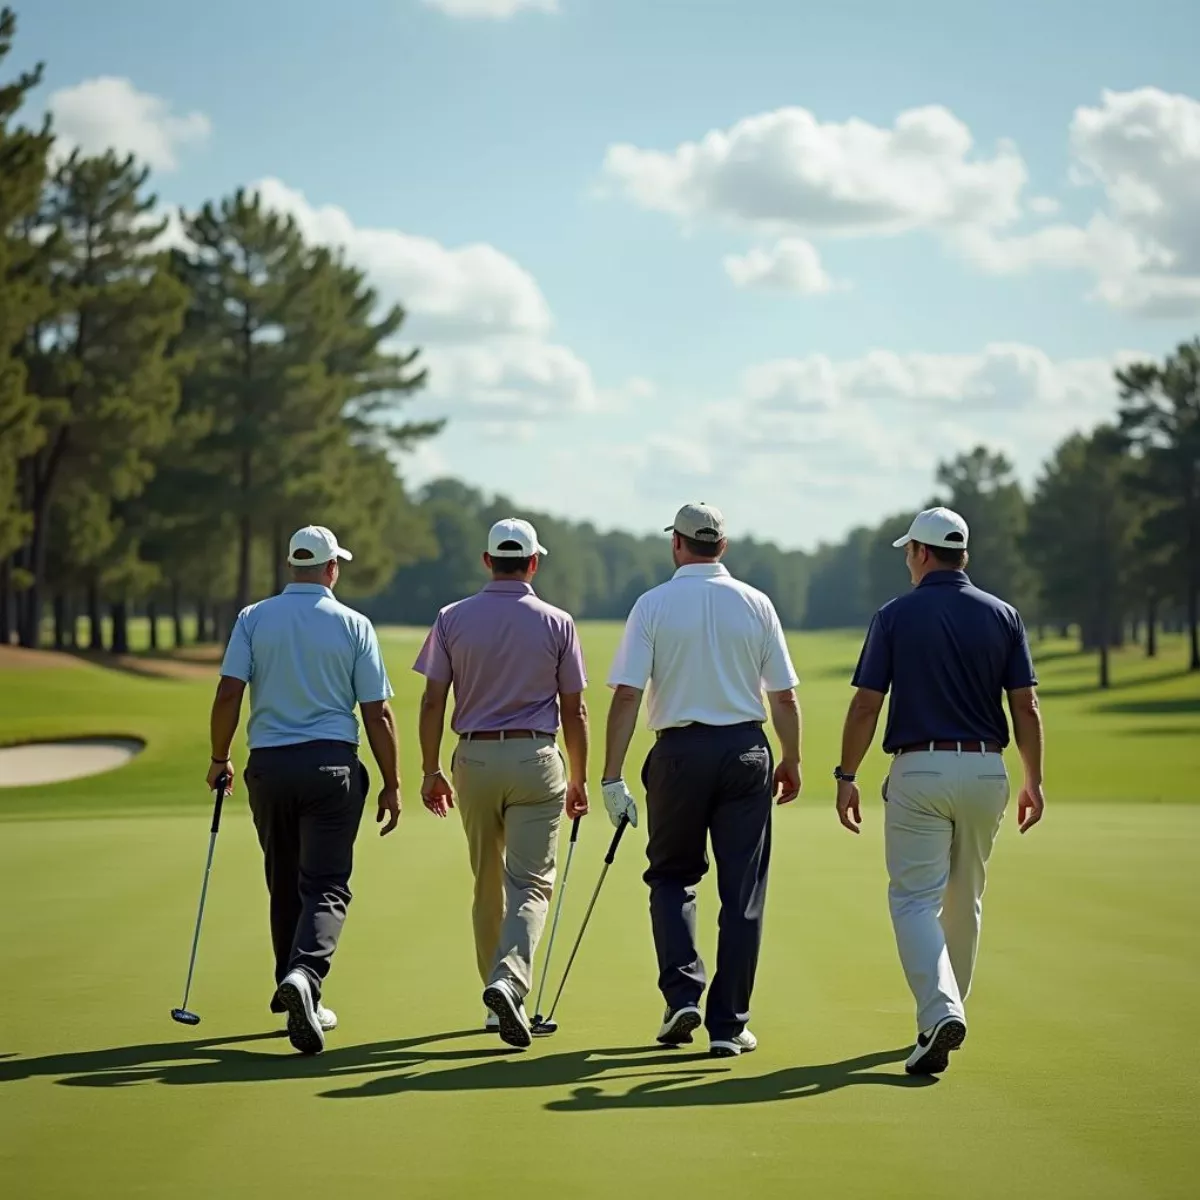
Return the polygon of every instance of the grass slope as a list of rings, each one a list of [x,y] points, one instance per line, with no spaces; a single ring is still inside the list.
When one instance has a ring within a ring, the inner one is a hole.
[[[828,782],[858,638],[835,634],[794,639],[805,683],[807,799],[779,816],[766,937],[753,1022],[763,1048],[736,1063],[646,1049],[660,1016],[641,873],[644,833],[631,833],[614,866],[559,1011],[563,1032],[522,1057],[483,1035],[470,943],[469,876],[459,827],[429,819],[412,796],[401,831],[384,842],[363,826],[352,911],[327,996],[344,1023],[320,1060],[295,1059],[265,1010],[270,986],[262,870],[241,791],[222,829],[193,1002],[205,1022],[192,1032],[168,1021],[182,983],[207,832],[204,725],[211,683],[135,677],[90,666],[3,672],[0,739],[73,732],[136,732],[150,741],[140,761],[114,774],[58,787],[0,791],[0,874],[6,892],[4,1021],[0,1044],[0,1193],[17,1197],[247,1197],[294,1188],[353,1200],[394,1190],[410,1196],[470,1196],[525,1186],[566,1198],[650,1194],[875,1197],[1190,1197],[1200,1162],[1193,1126],[1200,1097],[1200,942],[1196,939],[1200,807],[1150,801],[1195,801],[1200,686],[1176,671],[1182,647],[1169,643],[1156,664],[1123,654],[1109,695],[1087,690],[1095,668],[1058,645],[1042,647],[1054,807],[1037,835],[1020,839],[1008,819],[996,850],[970,1038],[943,1082],[908,1082],[900,1065],[911,1038],[911,1011],[887,921],[878,805],[871,802],[862,839],[843,834],[830,814]],[[585,823],[564,912],[559,969],[595,882],[610,827],[597,815]],[[408,744],[416,689],[406,669],[419,635],[398,629],[385,637]],[[616,631],[599,625],[584,630],[592,672],[601,679]],[[708,885],[701,900],[705,950],[711,962],[714,904]]]

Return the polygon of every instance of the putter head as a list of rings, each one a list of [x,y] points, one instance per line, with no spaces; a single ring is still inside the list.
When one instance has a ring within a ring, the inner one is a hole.
[[[171,1011],[171,1018],[176,1022],[184,1025],[193,1026],[200,1024],[201,1017],[187,1009],[180,1008],[176,1008]]]
[[[558,1022],[551,1019],[546,1019],[539,1015],[535,1015],[530,1026],[530,1031],[533,1036],[538,1037],[543,1037],[552,1035],[558,1031]]]

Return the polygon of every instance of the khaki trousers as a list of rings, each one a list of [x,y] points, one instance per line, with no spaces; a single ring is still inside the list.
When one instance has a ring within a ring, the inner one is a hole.
[[[891,914],[901,963],[916,1002],[918,1031],[925,1031],[948,1015],[965,1020],[964,1003],[970,990],[979,941],[986,867],[1009,797],[1009,781],[1001,755],[934,750],[905,754],[894,759],[885,788],[885,838]]]
[[[558,832],[563,814],[567,780],[563,758],[552,737],[497,740],[461,740],[455,752],[452,771],[458,806],[465,831],[474,881],[473,924],[478,971],[485,985],[507,980],[523,999],[531,988],[533,956],[544,927],[554,883]]]

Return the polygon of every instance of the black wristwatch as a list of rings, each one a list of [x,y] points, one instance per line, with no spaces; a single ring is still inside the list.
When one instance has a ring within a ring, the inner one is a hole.
[[[840,765],[834,768],[833,776],[837,781],[842,782],[855,783],[857,774],[844,772]]]

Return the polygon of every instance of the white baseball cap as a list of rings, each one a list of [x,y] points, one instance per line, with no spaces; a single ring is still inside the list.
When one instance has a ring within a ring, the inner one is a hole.
[[[914,541],[926,545],[952,549],[966,549],[970,533],[967,523],[959,514],[945,507],[936,507],[921,512],[914,519],[906,535],[892,543],[894,547],[901,548]]]
[[[533,525],[525,520],[514,518],[506,518],[495,523],[490,530],[488,540],[488,554],[494,558],[526,558],[549,553],[541,544],[536,531]],[[501,545],[508,542],[517,543],[518,549],[500,549]]]
[[[290,539],[288,561],[291,565],[302,567],[322,565],[334,559],[351,560],[353,556],[349,551],[339,546],[336,536],[327,527],[310,525],[297,530]]]

